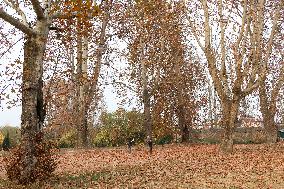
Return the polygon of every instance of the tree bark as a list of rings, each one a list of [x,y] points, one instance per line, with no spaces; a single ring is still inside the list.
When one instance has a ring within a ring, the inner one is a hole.
[[[277,142],[278,134],[278,130],[274,120],[274,116],[272,114],[271,116],[269,112],[267,112],[263,119],[264,126],[266,134],[266,143],[272,144],[270,143],[275,143]]]
[[[19,180],[29,180],[32,176],[36,162],[38,161],[35,154],[35,145],[42,141],[37,141],[38,134],[41,134],[41,129],[42,129],[45,117],[45,111],[43,99],[43,82],[42,78],[43,74],[43,60],[46,44],[48,34],[48,30],[47,23],[38,23],[39,34],[30,36],[26,36],[26,41],[24,45],[24,56],[22,84],[22,107],[21,126],[22,146],[26,154],[21,158],[24,163]]]
[[[269,143],[276,143],[277,141],[278,134],[278,130],[275,122],[274,119],[276,112],[276,99],[273,99],[277,97],[273,95],[272,94],[270,103],[268,102],[266,90],[265,83],[266,82],[262,81],[259,88],[260,105],[260,109],[262,114],[264,127],[266,135],[266,142]]]
[[[178,123],[180,128],[181,134],[181,142],[184,143],[189,142],[189,131],[185,117],[185,111],[184,102],[182,94],[181,84],[178,83],[177,90],[177,98],[178,103],[177,110]]]
[[[220,147],[223,152],[228,153],[232,153],[233,151],[233,132],[235,128],[235,123],[236,123],[239,106],[239,99],[238,97],[232,100],[227,100],[223,102],[222,103],[222,110],[223,116],[222,123],[224,130],[223,137]]]
[[[151,109],[150,96],[147,81],[148,83],[147,70],[144,58],[144,44],[142,44],[142,56],[141,60],[142,72],[142,81],[143,91],[142,98],[143,96],[144,114],[144,127],[146,131],[146,142],[148,145],[150,154],[152,154],[153,145],[152,136],[152,120]]]
[[[152,118],[151,114],[150,97],[149,92],[147,88],[144,88],[143,90],[143,94],[144,112],[144,127],[146,130],[146,141],[149,147],[149,151],[151,155],[152,153],[153,146],[152,135]]]
[[[77,46],[78,44],[77,51],[77,82],[76,80],[77,86],[77,116],[75,116],[77,120],[77,147],[84,147],[84,148],[88,147],[88,116],[87,99],[88,97],[86,95],[88,91],[88,81],[87,70],[88,48],[88,41],[87,36],[83,36],[79,28],[77,39]]]

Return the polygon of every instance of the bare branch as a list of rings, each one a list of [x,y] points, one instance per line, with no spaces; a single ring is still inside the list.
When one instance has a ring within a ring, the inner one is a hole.
[[[247,0],[244,0],[244,8],[242,17],[242,21],[241,30],[238,37],[236,44],[236,48],[238,48],[241,41],[242,40],[245,27],[247,12]]]
[[[211,44],[210,43],[211,39],[209,21],[209,12],[207,2],[207,0],[203,0],[203,7],[205,20],[204,24],[205,36],[205,49],[207,48],[211,48]]]
[[[225,43],[225,29],[223,15],[222,11],[222,7],[223,5],[222,0],[218,0],[218,11],[220,19],[221,35],[220,43],[221,47],[221,70],[220,77],[223,82],[226,93],[227,92],[229,91],[227,79],[227,73],[225,60],[226,56]]]
[[[28,35],[33,35],[36,33],[33,30],[26,25],[21,22],[17,19],[13,17],[4,11],[2,7],[0,10],[0,18],[1,18],[15,27],[24,33]]]
[[[281,10],[283,6],[283,1],[278,8],[277,8],[275,16],[273,20],[273,24],[269,39],[267,46],[267,50],[266,53],[267,53],[264,60],[265,68],[267,64],[267,63],[272,51],[272,48],[274,37],[277,31],[277,23],[279,19],[280,15],[280,10]]]
[[[27,25],[28,24],[25,13],[21,10],[19,6],[16,6],[16,5],[12,3],[7,0],[4,0],[5,3],[12,8],[19,14],[17,15],[20,15],[23,21],[23,23]]]
[[[193,24],[189,16],[187,14],[187,18],[189,22],[191,30],[198,44],[202,50],[203,51],[205,51],[204,47],[201,43],[198,37],[195,26]]]
[[[41,6],[39,1],[37,0],[31,0],[31,2],[33,6],[33,8],[36,14],[38,19],[40,20],[44,18],[44,12],[42,7]]]
[[[245,89],[243,90],[241,94],[243,95],[241,96],[247,96],[248,95],[253,91],[259,87],[260,83],[260,79],[258,79],[255,83],[250,86],[249,86]]]
[[[78,14],[78,12],[77,11],[70,13],[67,14],[63,13],[62,12],[61,10],[56,12],[52,15],[51,14],[51,18],[54,19],[68,19],[76,17]]]
[[[10,46],[9,47],[7,50],[0,54],[0,60],[8,51],[9,53],[10,49],[12,49],[19,41],[23,39],[23,37],[22,37],[15,42],[15,43]]]
[[[205,20],[204,23],[205,42],[204,52],[208,63],[208,65],[209,71],[212,78],[214,82],[213,82],[217,92],[219,96],[222,101],[226,99],[228,97],[226,93],[224,91],[224,86],[221,81],[218,75],[218,71],[216,65],[216,56],[212,48],[212,46],[210,42],[211,40],[209,20],[209,12],[207,4],[207,0],[203,0],[203,7]]]

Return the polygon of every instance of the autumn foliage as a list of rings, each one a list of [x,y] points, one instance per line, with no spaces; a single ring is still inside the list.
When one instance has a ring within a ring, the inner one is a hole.
[[[54,146],[51,142],[43,141],[42,139],[42,135],[39,134],[35,139],[34,144],[35,144],[34,148],[35,164],[30,177],[21,177],[21,171],[23,168],[25,164],[26,159],[23,157],[27,156],[27,152],[24,148],[23,150],[23,145],[20,145],[13,149],[9,155],[9,156],[4,159],[5,164],[5,168],[7,172],[7,175],[10,180],[12,180],[16,181],[21,184],[26,184],[31,183],[37,181],[35,180],[41,181],[46,179],[49,178],[54,171],[57,165],[57,163],[56,159],[54,155]],[[27,178],[25,179],[19,179],[21,178]]]
[[[213,1],[205,0],[138,0],[132,1],[110,0],[101,1],[85,0],[60,1],[56,0],[5,0],[0,2],[0,108],[2,99],[7,109],[21,101],[21,144],[10,152],[3,152],[9,156],[4,159],[6,172],[9,179],[23,185],[39,181],[53,179],[52,174],[56,170],[56,178],[62,179],[66,173],[72,176],[60,182],[59,188],[81,187],[113,188],[117,187],[146,188],[211,188],[234,187],[241,188],[283,188],[283,143],[278,143],[278,132],[284,119],[284,78],[283,46],[284,32],[284,0],[217,0]],[[115,89],[123,107],[112,113],[103,106],[106,86]],[[44,138],[54,139],[61,148],[77,148],[61,152],[59,159],[64,161],[58,167],[53,145]],[[237,143],[265,143],[270,145],[236,145],[236,150],[232,147]],[[268,178],[275,179],[263,185],[259,180]],[[97,148],[86,150],[91,147],[113,147],[122,146],[116,149]],[[251,99],[248,107],[253,109],[250,113],[243,103]],[[8,149],[9,140],[5,137],[3,149]],[[132,108],[136,111],[124,110],[129,100],[128,108]],[[200,143],[221,143],[214,145],[200,145]],[[14,51],[21,42],[20,51]],[[143,143],[148,145],[148,149],[141,147]],[[12,148],[17,140],[11,140]],[[180,144],[163,145],[175,142]],[[45,188],[53,187],[52,183]]]

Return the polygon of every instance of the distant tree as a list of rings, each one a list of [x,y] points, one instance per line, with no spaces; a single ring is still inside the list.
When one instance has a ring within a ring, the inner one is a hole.
[[[11,145],[9,133],[7,133],[3,141],[2,146],[2,147],[4,151],[8,151],[11,147]]]
[[[2,148],[2,144],[5,137],[1,131],[0,134],[0,142]]]
[[[20,134],[20,128],[7,125],[3,126],[5,127],[0,128],[1,133],[3,133],[4,138],[9,132],[10,143],[11,147],[13,147],[17,146],[20,142],[21,135]]]

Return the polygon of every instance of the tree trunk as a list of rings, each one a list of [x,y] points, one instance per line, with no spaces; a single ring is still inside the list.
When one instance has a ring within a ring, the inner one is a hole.
[[[143,92],[144,110],[144,126],[146,130],[146,134],[147,136],[146,141],[149,147],[149,151],[151,155],[152,153],[153,144],[152,137],[152,118],[151,114],[150,99],[149,93],[147,87]]]
[[[186,123],[185,116],[185,112],[184,105],[181,103],[180,103],[177,108],[178,118],[178,122],[181,132],[181,142],[184,143],[188,142],[189,140],[189,130]],[[181,98],[183,97],[178,97]]]
[[[223,119],[222,122],[224,130],[223,137],[220,147],[223,152],[226,153],[232,153],[233,151],[233,132],[235,128],[235,123],[237,119],[237,117],[239,106],[239,98],[232,100],[227,100],[222,102]]]
[[[45,117],[45,110],[43,100],[43,83],[42,79],[43,71],[43,59],[46,43],[48,31],[47,28],[41,28],[44,32],[40,35],[27,36],[26,41],[24,45],[24,56],[22,84],[22,100],[21,133],[21,137],[22,142],[21,144],[25,152],[26,153],[22,156],[23,166],[19,180],[22,181],[31,179],[37,160],[35,153],[35,145],[41,142],[37,140],[38,135],[41,134],[41,129],[42,129]]]
[[[260,109],[262,114],[264,127],[266,135],[266,142],[269,143],[275,143],[277,142],[278,134],[278,130],[275,122],[274,119],[276,112],[276,103],[275,99],[271,99],[270,105],[268,101],[264,82],[263,81],[260,85],[259,89],[260,99]]]
[[[267,113],[265,117],[264,115],[263,121],[266,134],[266,143],[272,144],[270,143],[275,143],[277,142],[278,134],[278,130],[274,120],[274,116],[272,115],[268,115],[271,113]]]
[[[87,70],[88,48],[88,40],[86,36],[82,36],[82,32],[78,32],[77,40],[77,82],[76,80],[77,86],[77,101],[78,99],[77,106],[77,126],[77,147],[82,147],[86,148],[88,145],[88,113],[87,102],[88,82]]]
[[[109,21],[110,14],[109,7],[111,7],[112,2],[107,2],[107,8],[104,15],[102,22],[101,31],[100,29],[99,45],[97,49],[96,57],[96,61],[95,65],[93,69],[93,75],[89,80],[87,75],[88,69],[87,61],[88,59],[88,37],[79,33],[78,38],[78,49],[77,60],[79,60],[78,65],[77,73],[81,79],[78,84],[78,88],[79,94],[78,93],[79,101],[78,107],[80,114],[80,121],[78,125],[77,123],[79,136],[78,137],[79,141],[78,142],[80,147],[88,147],[89,143],[88,138],[89,134],[88,125],[90,109],[92,103],[95,99],[97,93],[98,83],[99,78],[101,70],[102,59],[105,52],[106,36],[106,31]],[[80,31],[80,28],[77,30]]]
[[[148,81],[147,76],[147,69],[145,64],[144,55],[144,45],[142,45],[142,52],[143,50],[142,57],[141,65],[142,67],[142,75],[143,95],[144,113],[144,127],[146,131],[146,142],[148,145],[150,154],[152,154],[153,145],[152,136],[152,122],[151,109],[150,96],[147,81]]]

